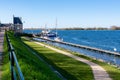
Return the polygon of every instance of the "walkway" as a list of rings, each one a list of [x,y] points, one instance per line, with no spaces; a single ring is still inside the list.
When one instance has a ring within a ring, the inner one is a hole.
[[[38,42],[34,42],[42,46],[44,46],[50,49],[60,53],[68,56],[73,58],[77,60],[85,63],[89,65],[91,66],[89,67],[91,67],[93,71],[94,77],[95,80],[112,80],[107,73],[102,67],[97,64],[94,63],[87,60],[74,55],[64,51],[54,48],[50,46],[48,46]]]
[[[2,74],[1,70],[2,62],[2,58],[3,48],[4,36],[4,32],[6,31],[1,31],[0,34],[0,80],[1,80],[1,76]]]

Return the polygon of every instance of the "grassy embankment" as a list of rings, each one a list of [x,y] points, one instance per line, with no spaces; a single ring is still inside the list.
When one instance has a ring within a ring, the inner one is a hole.
[[[21,39],[13,36],[13,33],[8,32],[10,33],[8,34],[15,50],[16,55],[21,69],[23,73],[25,80],[60,80],[55,73],[53,73],[51,69],[43,62],[41,61],[34,55],[28,50],[27,50],[25,46],[24,48],[22,41],[21,43]],[[8,60],[8,53],[6,49],[7,47],[5,44],[7,43],[3,44],[6,46],[4,46],[5,48],[4,62],[3,69],[3,73],[2,80],[10,80],[10,75],[9,77],[10,73],[9,66],[10,66]]]
[[[99,65],[105,69],[113,80],[120,80],[120,75],[119,77],[120,73],[120,69],[116,67],[113,65],[108,64],[104,62],[98,61],[100,60],[96,60],[92,58],[91,58],[79,53],[70,51],[71,50],[68,50],[58,47],[48,44],[41,42],[44,44],[49,45],[55,48],[68,52],[75,55],[86,59]]]
[[[69,80],[93,80],[93,74],[91,69],[90,66],[89,66],[86,64],[78,61],[74,59],[59,53],[51,50],[43,46],[41,46],[37,44],[36,44],[33,42],[31,42],[28,40],[23,39],[23,40],[26,44],[30,46],[31,49],[34,49],[34,53],[35,52],[39,55],[45,59],[43,60],[45,60],[50,64],[54,66],[54,68],[56,68],[63,76]]]

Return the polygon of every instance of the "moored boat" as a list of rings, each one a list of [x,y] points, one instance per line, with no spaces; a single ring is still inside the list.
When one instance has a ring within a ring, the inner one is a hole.
[[[63,40],[63,39],[59,37],[55,37],[54,40],[60,42],[64,41]]]
[[[46,30],[42,30],[41,35],[44,36],[50,37],[54,37],[58,34],[57,33],[50,31],[52,30],[44,29]]]

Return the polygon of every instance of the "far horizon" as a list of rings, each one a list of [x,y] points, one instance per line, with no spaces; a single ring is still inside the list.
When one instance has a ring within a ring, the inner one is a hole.
[[[56,17],[58,20],[58,28],[63,28],[80,27],[85,28],[92,27],[90,28],[98,27],[109,28],[114,25],[116,26],[120,26],[120,18],[119,13],[120,15],[120,9],[119,11],[120,4],[119,6],[120,1],[116,0],[78,0],[39,0],[41,1],[35,0],[29,0],[31,1],[25,0],[12,0],[14,1],[6,0],[1,0],[0,5],[0,10],[1,8],[0,14],[1,12],[0,18],[0,22],[3,23],[12,23],[13,19],[12,21],[13,14],[15,16],[22,17],[24,28],[44,28],[45,26],[45,24],[47,24],[47,28],[54,28],[56,23]]]

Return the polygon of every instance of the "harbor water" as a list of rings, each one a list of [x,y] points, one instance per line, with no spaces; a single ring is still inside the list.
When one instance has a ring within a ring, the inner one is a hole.
[[[58,33],[60,37],[62,37],[65,42],[68,42],[77,44],[89,46],[102,49],[105,50],[114,51],[114,48],[116,48],[118,53],[119,51],[120,53],[120,48],[119,50],[120,44],[119,46],[120,42],[120,38],[119,40],[120,32],[120,31],[99,31],[91,30],[93,31],[89,30],[84,31],[80,30],[59,30]],[[90,57],[96,58],[97,59],[101,59],[105,61],[106,62],[107,62],[118,65],[119,67],[120,65],[120,57],[112,55],[104,54],[99,52],[89,51],[91,50],[82,49],[71,46],[66,45],[58,43],[47,41],[48,44],[51,44],[55,46],[61,47],[65,49],[72,50],[70,51],[81,53]],[[29,33],[29,30],[25,30],[26,33],[28,31]]]
[[[100,30],[102,31],[98,30],[57,30],[58,34],[61,38],[63,38],[64,41],[67,42],[78,44],[83,45],[89,46],[102,49],[107,50],[114,51],[114,48],[116,48],[118,53],[119,51],[120,53],[120,37],[119,39],[120,35],[120,30]],[[41,30],[24,30],[24,32],[29,33],[36,33],[36,34],[41,32]]]

